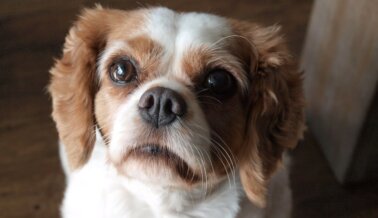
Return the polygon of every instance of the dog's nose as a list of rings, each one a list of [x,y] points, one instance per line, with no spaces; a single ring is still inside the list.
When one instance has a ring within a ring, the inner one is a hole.
[[[144,119],[143,120],[157,128],[167,125],[173,122],[177,117],[181,117],[186,113],[187,107],[186,103],[182,96],[178,93],[173,90],[168,88],[159,87],[155,87],[146,91],[141,97],[138,104],[140,116]]]

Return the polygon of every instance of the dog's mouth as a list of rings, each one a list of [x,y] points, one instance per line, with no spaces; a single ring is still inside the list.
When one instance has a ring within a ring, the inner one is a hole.
[[[174,158],[178,155],[176,155],[167,148],[159,145],[157,144],[149,144],[145,145],[139,146],[132,150],[132,153],[154,157],[169,158]]]
[[[165,146],[157,144],[146,144],[141,146],[138,146],[131,150],[128,156],[130,157],[137,158],[142,161],[147,161],[145,162],[151,163],[158,162],[155,164],[163,164],[168,167],[176,171],[179,176],[184,180],[191,183],[195,183],[199,181],[200,177],[193,171],[186,161],[179,156],[174,152]]]

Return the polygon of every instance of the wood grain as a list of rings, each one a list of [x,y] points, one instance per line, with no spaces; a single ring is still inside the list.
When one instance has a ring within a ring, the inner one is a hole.
[[[351,180],[358,180],[356,175],[347,177],[348,171],[352,166],[353,158],[360,142],[364,141],[372,146],[366,150],[377,150],[376,142],[372,137],[370,142],[360,136],[362,135],[368,112],[375,94],[378,80],[378,0],[362,0],[357,2],[352,0],[336,0],[332,1],[318,0],[315,4],[307,36],[302,58],[302,67],[305,72],[305,86],[308,105],[308,114],[310,125],[321,145],[329,162],[339,181],[344,182]],[[363,167],[359,165],[360,171],[365,170],[368,166]],[[378,163],[377,156],[370,158]],[[377,120],[373,120],[377,126]],[[363,175],[357,176],[362,179]]]

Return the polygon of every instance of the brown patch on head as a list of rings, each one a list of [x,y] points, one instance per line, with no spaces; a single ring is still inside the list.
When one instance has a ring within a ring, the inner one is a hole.
[[[132,54],[133,56],[139,64],[140,70],[139,74],[138,81],[142,83],[144,81],[149,80],[154,77],[159,73],[158,69],[163,52],[163,48],[156,42],[147,36],[141,36],[139,37],[133,38],[127,41],[128,45],[132,48]]]
[[[50,71],[52,76],[49,88],[53,102],[53,117],[56,123],[60,139],[63,143],[68,157],[68,161],[71,169],[75,169],[83,165],[89,159],[95,140],[94,99],[97,91],[96,78],[96,69],[97,59],[100,53],[108,42],[110,35],[122,32],[124,34],[134,30],[143,22],[141,18],[144,11],[123,12],[125,11],[97,8],[95,9],[85,9],[82,13],[79,19],[70,30],[65,42],[62,58],[56,61],[55,65]],[[118,27],[121,20],[126,22],[123,29]]]
[[[190,80],[195,82],[198,80],[198,76],[204,76],[201,74],[204,74],[208,63],[211,57],[209,51],[204,47],[200,47],[198,48],[189,48],[183,55],[181,62],[182,65],[182,69],[185,73],[190,79]]]
[[[233,52],[233,48],[236,46],[230,46],[229,44],[225,44],[222,48],[217,47],[216,49],[214,48],[205,46],[193,47],[188,48],[183,55],[181,62],[181,66],[183,71],[190,79],[193,83],[197,86],[201,85],[210,71],[216,69],[223,69],[229,72],[234,76],[238,83],[238,88],[240,92],[244,92],[247,88],[248,85],[243,62],[244,60],[239,57],[241,55],[237,52]]]

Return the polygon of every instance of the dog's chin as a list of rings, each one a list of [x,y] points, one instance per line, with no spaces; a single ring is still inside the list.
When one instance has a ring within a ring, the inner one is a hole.
[[[191,186],[199,183],[201,179],[199,175],[191,169],[187,162],[170,149],[165,146],[157,144],[144,144],[136,147],[127,152],[123,159],[122,163],[118,164],[117,168],[120,173],[128,177],[146,182],[170,186]]]

